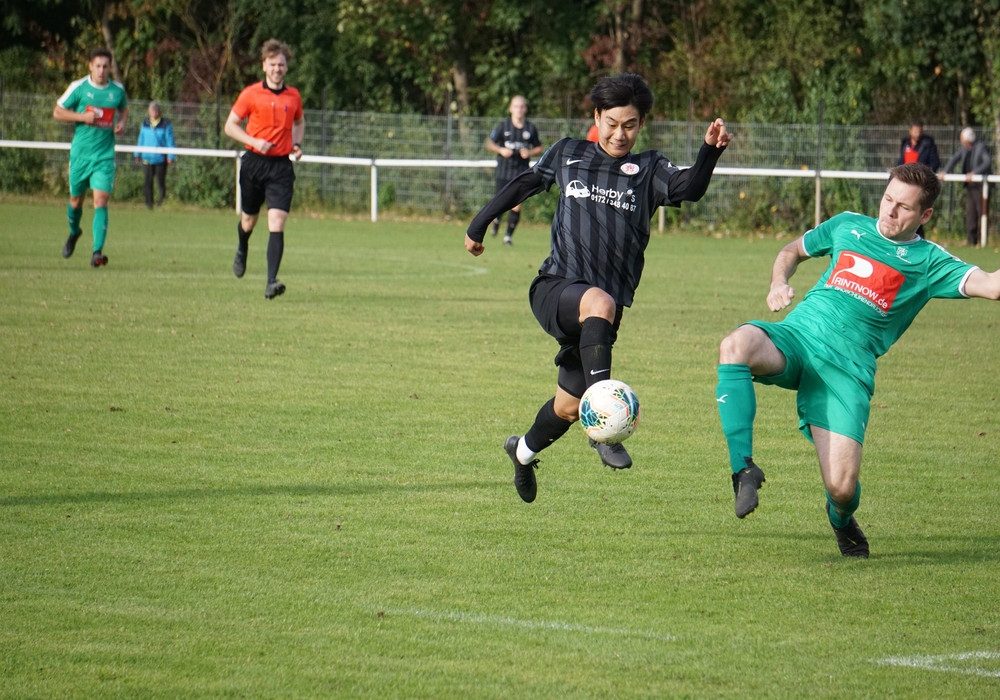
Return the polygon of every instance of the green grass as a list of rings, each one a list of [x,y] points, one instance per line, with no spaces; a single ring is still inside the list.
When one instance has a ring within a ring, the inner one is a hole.
[[[870,561],[842,560],[822,509],[822,487],[812,446],[797,433],[793,395],[775,388],[760,388],[756,456],[768,475],[757,514],[743,522],[734,518],[727,458],[713,400],[717,343],[738,322],[762,316],[771,260],[783,241],[676,234],[653,237],[635,308],[627,311],[615,356],[615,375],[633,385],[643,402],[643,423],[629,444],[636,466],[619,474],[603,468],[577,428],[541,456],[538,501],[527,506],[516,496],[502,440],[525,429],[554,388],[553,346],[527,308],[527,287],[548,248],[545,227],[521,227],[510,250],[491,240],[481,259],[464,253],[462,225],[334,220],[292,212],[281,276],[289,292],[272,302],[263,299],[266,233],[254,234],[246,278],[231,276],[236,217],[232,213],[112,207],[106,269],[88,268],[90,211],[76,256],[62,260],[65,203],[0,202],[0,357],[0,697],[756,697],[995,697],[1000,687],[1000,438],[998,306],[983,301],[933,302],[881,364],[863,470],[864,497],[858,517],[873,546]],[[960,252],[990,271],[1000,264],[996,250]],[[815,262],[800,270],[802,293],[821,271]]]

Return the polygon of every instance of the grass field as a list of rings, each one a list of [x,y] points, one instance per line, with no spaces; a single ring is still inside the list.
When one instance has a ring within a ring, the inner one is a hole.
[[[882,363],[863,468],[864,497],[858,518],[873,547],[869,561],[843,560],[823,512],[823,488],[810,444],[797,433],[793,395],[774,388],[760,388],[755,456],[768,476],[758,512],[743,522],[733,516],[729,467],[713,400],[719,339],[740,321],[762,317],[771,260],[783,241],[679,234],[655,237],[648,251],[646,273],[615,350],[615,375],[633,385],[643,403],[643,423],[628,444],[636,466],[618,474],[603,467],[577,428],[541,456],[538,500],[527,506],[516,496],[502,440],[525,429],[554,388],[553,346],[526,307],[527,287],[548,248],[545,228],[521,227],[511,249],[491,239],[481,259],[464,252],[462,224],[348,222],[292,213],[281,276],[289,291],[273,302],[263,299],[266,233],[254,234],[246,278],[231,275],[236,219],[232,213],[112,207],[107,269],[89,268],[89,208],[76,256],[63,261],[65,204],[0,201],[0,357],[0,697],[394,697],[403,698],[810,697],[996,698],[1000,692],[1000,306],[983,301],[933,302]],[[993,271],[1000,253],[962,248],[961,256]],[[815,262],[800,271],[802,293],[823,266]]]

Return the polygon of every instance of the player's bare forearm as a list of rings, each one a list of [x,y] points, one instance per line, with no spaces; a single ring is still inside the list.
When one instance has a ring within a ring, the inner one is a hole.
[[[773,263],[770,287],[767,297],[768,307],[773,311],[779,311],[787,307],[794,297],[794,289],[789,283],[801,260],[809,258],[806,256],[801,237],[781,248]]]

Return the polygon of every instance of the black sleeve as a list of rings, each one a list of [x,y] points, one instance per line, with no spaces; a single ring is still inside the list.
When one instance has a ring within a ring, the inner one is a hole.
[[[530,197],[541,192],[545,189],[542,177],[533,169],[529,169],[514,178],[495,195],[480,211],[473,219],[467,230],[468,236],[473,240],[480,243],[484,240],[487,229],[494,219],[521,203]]]
[[[670,174],[668,182],[670,200],[675,203],[683,201],[698,201],[707,191],[715,165],[725,148],[718,148],[703,142],[695,162],[690,168],[678,170]]]

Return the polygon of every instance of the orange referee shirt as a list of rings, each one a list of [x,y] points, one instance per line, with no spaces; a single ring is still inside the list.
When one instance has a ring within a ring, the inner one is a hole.
[[[262,138],[275,145],[265,155],[269,157],[278,157],[287,156],[293,150],[292,127],[294,122],[303,116],[301,96],[297,89],[286,85],[277,92],[267,88],[265,80],[245,88],[238,97],[232,109],[234,113],[242,119],[247,119],[246,132],[254,138]],[[247,145],[248,149],[258,153],[260,152]]]

